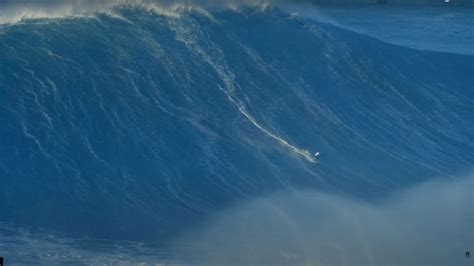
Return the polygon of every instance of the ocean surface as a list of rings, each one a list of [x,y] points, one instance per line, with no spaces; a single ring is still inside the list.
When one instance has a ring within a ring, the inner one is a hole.
[[[0,29],[0,254],[8,265],[335,265],[472,265],[473,260],[464,256],[465,251],[474,249],[474,176],[474,73],[473,9],[402,7],[387,10],[380,7],[307,9],[271,6],[244,6],[218,9],[195,7],[168,9],[138,4],[117,6],[84,15],[46,16],[2,21]]]

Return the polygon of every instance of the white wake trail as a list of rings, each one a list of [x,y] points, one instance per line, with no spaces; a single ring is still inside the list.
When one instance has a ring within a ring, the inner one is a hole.
[[[179,26],[176,22],[173,26],[175,31],[177,34],[177,40],[183,42],[190,50],[194,52],[206,61],[214,70],[225,85],[226,89],[219,86],[219,89],[223,91],[231,102],[235,105],[241,114],[257,128],[269,137],[277,141],[281,146],[302,157],[309,162],[314,163],[318,162],[314,156],[308,151],[297,147],[291,144],[286,140],[261,125],[246,109],[244,104],[236,97],[232,95],[235,90],[236,92],[235,80],[235,76],[229,69],[225,63],[224,57],[222,51],[217,47],[209,42],[205,44],[217,53],[212,54],[215,58],[217,55],[217,60],[213,60],[209,54],[205,52],[195,39],[196,37],[192,35],[200,33],[196,27],[191,29],[184,27],[182,22]],[[186,25],[187,27],[193,26],[193,22]],[[202,41],[205,38],[198,38]]]
[[[232,97],[224,88],[218,87],[227,94],[228,99],[235,105],[242,115],[244,115],[253,125],[264,133],[268,136],[277,141],[279,144],[295,153],[301,156],[310,162],[317,163],[316,159],[312,155],[311,153],[306,150],[301,149],[296,147],[292,145],[287,141],[281,137],[271,132],[267,129],[260,125],[253,116],[248,113],[245,109],[245,107],[240,104],[235,100]]]

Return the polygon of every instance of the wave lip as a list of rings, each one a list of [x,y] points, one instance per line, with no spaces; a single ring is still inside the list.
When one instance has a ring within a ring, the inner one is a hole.
[[[193,10],[209,16],[208,9],[227,9],[238,10],[242,7],[249,5],[256,7],[263,10],[270,5],[270,1],[253,1],[239,0],[223,1],[177,0],[103,0],[73,0],[67,1],[61,0],[37,1],[4,1],[0,3],[0,24],[14,24],[23,22],[27,20],[42,19],[56,19],[80,17],[93,17],[98,14],[107,14],[113,16],[117,15],[118,10],[126,8],[138,8],[161,15],[176,17],[182,12]]]

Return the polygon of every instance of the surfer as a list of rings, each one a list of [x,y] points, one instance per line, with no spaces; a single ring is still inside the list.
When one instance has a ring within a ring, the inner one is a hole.
[[[314,156],[316,163],[320,164],[319,163],[318,157],[320,154],[320,152],[316,152],[314,155]]]

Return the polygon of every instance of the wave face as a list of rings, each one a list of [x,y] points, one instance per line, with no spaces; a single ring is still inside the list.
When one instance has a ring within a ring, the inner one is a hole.
[[[419,51],[389,44],[330,25],[304,20],[273,8],[244,7],[238,10],[207,11],[196,9],[182,11],[175,15],[160,14],[139,7],[121,7],[115,9],[115,15],[97,14],[93,17],[27,20],[20,23],[0,26],[0,200],[0,221],[30,228],[41,228],[66,235],[123,240],[136,240],[164,243],[180,232],[205,222],[209,215],[243,200],[291,187],[315,188],[324,191],[336,191],[369,200],[436,176],[450,177],[474,165],[474,91],[473,56]],[[319,164],[312,154],[317,151],[321,152]]]

